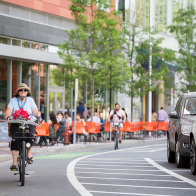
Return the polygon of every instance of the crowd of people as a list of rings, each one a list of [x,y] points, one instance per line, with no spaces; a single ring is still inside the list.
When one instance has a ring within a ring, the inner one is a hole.
[[[70,116],[69,111],[68,111],[63,114],[62,112],[58,111],[56,112],[58,113],[52,112],[51,112],[49,117],[50,117],[47,123],[51,124],[50,125],[49,130],[49,137],[43,136],[40,137],[39,142],[37,140],[36,144],[39,145],[43,145],[47,146],[49,145],[47,139],[49,139],[51,144],[51,145],[55,145],[56,142],[63,142],[64,138],[64,133],[66,133],[67,129],[67,124],[69,127],[68,126],[69,135],[69,143],[73,143],[72,119]],[[82,101],[81,102],[80,100],[78,108],[77,106],[76,122],[79,123],[83,123],[85,127],[85,122],[93,122],[100,123],[101,126],[100,129],[101,132],[104,131],[104,121],[100,113],[96,109],[93,116],[92,120],[91,121],[91,116],[90,109],[88,106],[86,111]],[[40,123],[44,123],[45,122],[41,115],[41,111],[40,110],[38,116],[40,116]],[[84,128],[83,134],[88,137],[88,133],[87,133]],[[98,134],[97,137],[101,138],[101,134]],[[94,139],[96,138],[91,138]]]

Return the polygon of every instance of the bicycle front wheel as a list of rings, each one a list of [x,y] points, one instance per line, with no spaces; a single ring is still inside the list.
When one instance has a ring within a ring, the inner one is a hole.
[[[118,131],[116,131],[115,134],[115,150],[118,149],[118,141],[119,143],[118,135]]]
[[[25,182],[25,162],[26,156],[25,158],[26,154],[25,151],[26,145],[25,141],[22,141],[22,155],[21,160],[22,158],[21,165],[21,186],[24,186]]]

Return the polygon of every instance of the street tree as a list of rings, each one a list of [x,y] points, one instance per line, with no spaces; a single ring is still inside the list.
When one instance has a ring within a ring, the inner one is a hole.
[[[167,81],[170,81],[168,77],[169,69],[166,64],[167,61],[171,62],[174,56],[174,52],[168,49],[163,48],[160,46],[164,38],[155,38],[156,32],[151,31],[154,29],[142,28],[138,25],[138,21],[133,19],[131,23],[126,23],[124,30],[124,34],[127,40],[124,46],[123,50],[128,61],[129,70],[131,74],[130,80],[127,81],[126,90],[127,95],[131,96],[131,121],[133,121],[133,116],[134,98],[143,96],[149,93],[149,91],[155,91],[155,89],[158,94],[162,89],[160,89],[158,84],[163,81],[166,87],[170,87],[172,85]],[[152,72],[150,76],[149,72],[149,59],[151,54],[152,56]],[[150,44],[152,49],[150,54]]]
[[[113,1],[103,0],[91,0],[90,2],[86,0],[71,0],[70,8],[72,15],[76,21],[76,29],[66,30],[69,37],[69,40],[59,46],[60,51],[59,53],[60,57],[64,59],[64,67],[68,66],[69,67],[73,68],[73,73],[75,77],[81,78],[80,82],[83,86],[90,85],[91,101],[91,114],[93,117],[94,109],[94,97],[96,90],[98,90],[100,86],[107,88],[112,86],[116,90],[120,88],[124,84],[124,80],[123,75],[127,77],[126,66],[126,62],[124,58],[120,52],[121,47],[124,41],[120,27],[120,18],[111,3]],[[67,78],[67,74],[70,75],[70,72],[65,72],[63,77]],[[110,8],[110,12],[106,11]],[[72,51],[71,55],[69,51]]]
[[[196,42],[195,38],[196,34],[196,22],[195,24],[196,16],[196,11],[194,7],[195,6],[190,6],[185,9],[179,9],[178,13],[176,15],[173,20],[173,24],[168,27],[171,33],[175,33],[179,46],[179,49],[176,60],[176,64],[178,65],[176,69],[177,75],[178,75],[180,80],[179,79],[180,84],[178,85],[179,89],[178,87],[179,92],[196,91],[196,62],[195,64],[196,57],[195,59],[196,53]]]

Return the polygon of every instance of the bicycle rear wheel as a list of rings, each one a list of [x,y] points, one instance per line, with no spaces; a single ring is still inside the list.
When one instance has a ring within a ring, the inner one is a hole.
[[[25,182],[25,161],[26,157],[24,156],[26,156],[25,149],[26,145],[25,141],[22,141],[22,153],[21,160],[22,158],[21,163],[21,186],[24,186]]]

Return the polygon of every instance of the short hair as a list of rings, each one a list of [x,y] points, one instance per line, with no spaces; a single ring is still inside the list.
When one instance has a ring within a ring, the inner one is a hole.
[[[63,113],[62,112],[58,112],[57,115],[61,114],[63,117]]]
[[[125,111],[125,108],[122,108],[123,111]]]
[[[77,113],[76,115],[80,116],[81,120],[83,118],[81,113]]]
[[[64,115],[68,115],[69,117],[69,113],[67,112],[65,112]]]
[[[163,109],[163,107],[159,108],[162,109]]]

